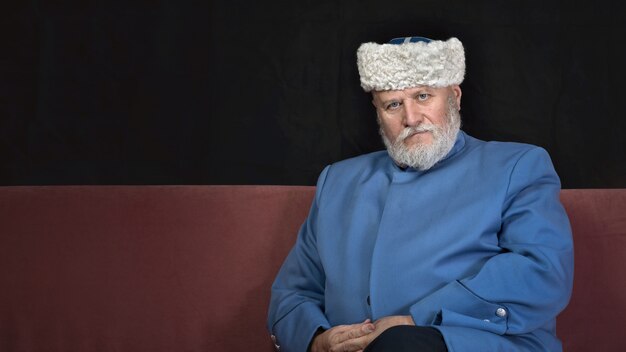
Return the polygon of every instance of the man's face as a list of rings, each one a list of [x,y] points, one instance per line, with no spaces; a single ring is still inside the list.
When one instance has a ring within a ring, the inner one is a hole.
[[[392,158],[402,166],[409,166],[424,170],[431,167],[448,153],[453,146],[460,124],[460,117],[458,111],[460,105],[461,91],[459,86],[441,88],[421,87],[410,88],[403,90],[373,92],[373,103],[376,108],[382,136]]]

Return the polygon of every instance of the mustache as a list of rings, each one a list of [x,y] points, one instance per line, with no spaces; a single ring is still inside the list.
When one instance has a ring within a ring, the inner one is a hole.
[[[402,141],[407,138],[413,135],[418,133],[429,132],[434,132],[438,127],[432,124],[427,123],[429,124],[421,124],[418,126],[408,127],[404,128],[400,134],[398,136],[396,140],[398,141]]]

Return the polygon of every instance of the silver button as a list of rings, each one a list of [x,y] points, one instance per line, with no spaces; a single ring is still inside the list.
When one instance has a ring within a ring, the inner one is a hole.
[[[506,316],[507,315],[507,311],[503,308],[499,308],[496,310],[496,314],[497,316],[502,318]]]
[[[280,351],[280,345],[278,345],[277,341],[276,336],[272,334],[271,337],[271,339],[273,343],[276,350],[276,351]]]
[[[492,322],[488,319],[484,319],[483,321],[488,323]]]

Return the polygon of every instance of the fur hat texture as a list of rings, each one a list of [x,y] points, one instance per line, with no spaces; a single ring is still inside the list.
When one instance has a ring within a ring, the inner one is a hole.
[[[361,45],[357,51],[357,63],[360,76],[361,85],[366,92],[372,91],[399,90],[419,86],[427,86],[439,88],[462,83],[465,73],[465,58],[463,45],[458,39],[453,37],[446,41],[434,40],[428,42],[422,41],[397,44],[389,44],[365,43]]]

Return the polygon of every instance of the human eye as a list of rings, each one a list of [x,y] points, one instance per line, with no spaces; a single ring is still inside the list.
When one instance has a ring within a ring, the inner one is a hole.
[[[400,107],[400,102],[396,101],[392,101],[385,105],[385,109],[388,110],[394,110]]]
[[[417,95],[417,99],[420,101],[424,101],[428,99],[430,96],[430,94],[426,93],[421,93]]]

